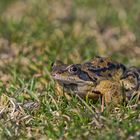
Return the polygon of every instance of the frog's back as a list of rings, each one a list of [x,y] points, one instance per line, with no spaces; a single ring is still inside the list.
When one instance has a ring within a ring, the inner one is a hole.
[[[89,75],[90,77],[95,79],[99,81],[105,79],[120,80],[121,75],[122,76],[126,69],[125,65],[122,64],[111,60],[110,58],[100,57],[96,57],[94,58],[90,61],[83,64],[83,71],[86,71]]]

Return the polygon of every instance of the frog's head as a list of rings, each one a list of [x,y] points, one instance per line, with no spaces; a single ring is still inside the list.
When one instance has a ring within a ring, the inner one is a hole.
[[[87,73],[86,72],[81,70],[81,65],[79,64],[73,64],[69,65],[65,64],[60,61],[56,61],[52,66],[52,70],[51,74],[54,79],[63,83],[68,84],[72,83],[75,84],[90,83],[91,81],[91,80]]]
[[[51,74],[53,78],[54,79],[61,85],[65,88],[72,91],[78,93],[87,95],[86,94],[91,91],[91,87],[92,89],[95,85],[95,82],[92,81],[88,75],[88,73],[87,73],[81,69],[82,65],[80,64],[73,64],[69,65],[65,64],[60,61],[56,61],[52,66],[52,69]]]

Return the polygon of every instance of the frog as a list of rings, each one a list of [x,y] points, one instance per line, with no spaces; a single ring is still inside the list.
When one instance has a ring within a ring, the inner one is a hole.
[[[93,91],[91,92],[97,93],[102,95],[102,102],[101,109],[103,112],[104,108],[104,103],[108,104],[108,103],[112,102],[114,106],[122,102],[124,97],[123,95],[122,86],[120,83],[120,79],[126,70],[126,66],[123,64],[112,60],[108,57],[102,57],[98,56],[96,57],[95,57],[91,60],[83,64],[82,70],[87,72],[92,79],[96,80],[96,86],[95,86]]]
[[[101,111],[105,110],[104,109],[104,103],[108,103],[112,101],[113,101],[113,104],[118,104],[121,102],[122,98],[121,87],[120,82],[120,78],[123,74],[126,69],[126,68],[123,64],[116,62],[112,61],[110,58],[102,57],[97,56],[90,60],[81,64],[65,64],[60,61],[56,61],[53,65],[51,74],[54,79],[62,86],[67,89],[79,95],[84,97],[86,96],[94,98],[98,98],[101,97],[102,102],[101,107]]]

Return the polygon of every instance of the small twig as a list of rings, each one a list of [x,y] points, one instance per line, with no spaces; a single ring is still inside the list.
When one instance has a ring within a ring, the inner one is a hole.
[[[9,98],[9,100],[13,106],[12,112],[10,114],[11,117],[15,116],[14,115],[15,109],[16,111],[16,106],[13,100],[11,99],[13,98]]]
[[[2,108],[0,111],[0,115],[4,112],[5,108]]]

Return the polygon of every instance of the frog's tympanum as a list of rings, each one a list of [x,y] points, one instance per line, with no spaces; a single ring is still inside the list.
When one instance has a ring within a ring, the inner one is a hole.
[[[82,64],[70,64],[72,65],[65,64],[60,61],[56,61],[53,65],[51,74],[54,79],[61,85],[66,89],[70,91],[83,97],[88,96],[88,97],[96,99],[100,97],[101,94],[102,100],[102,112],[104,108],[104,103],[110,103],[110,102],[115,105],[117,105],[122,102],[122,101],[124,97],[122,92],[122,86],[126,91],[130,91],[131,92],[126,92],[126,94],[130,94],[132,95],[133,90],[138,90],[138,89],[140,82],[140,69],[133,67],[127,69],[123,64],[116,62],[113,61],[109,58],[100,57],[96,57],[89,61]]]

